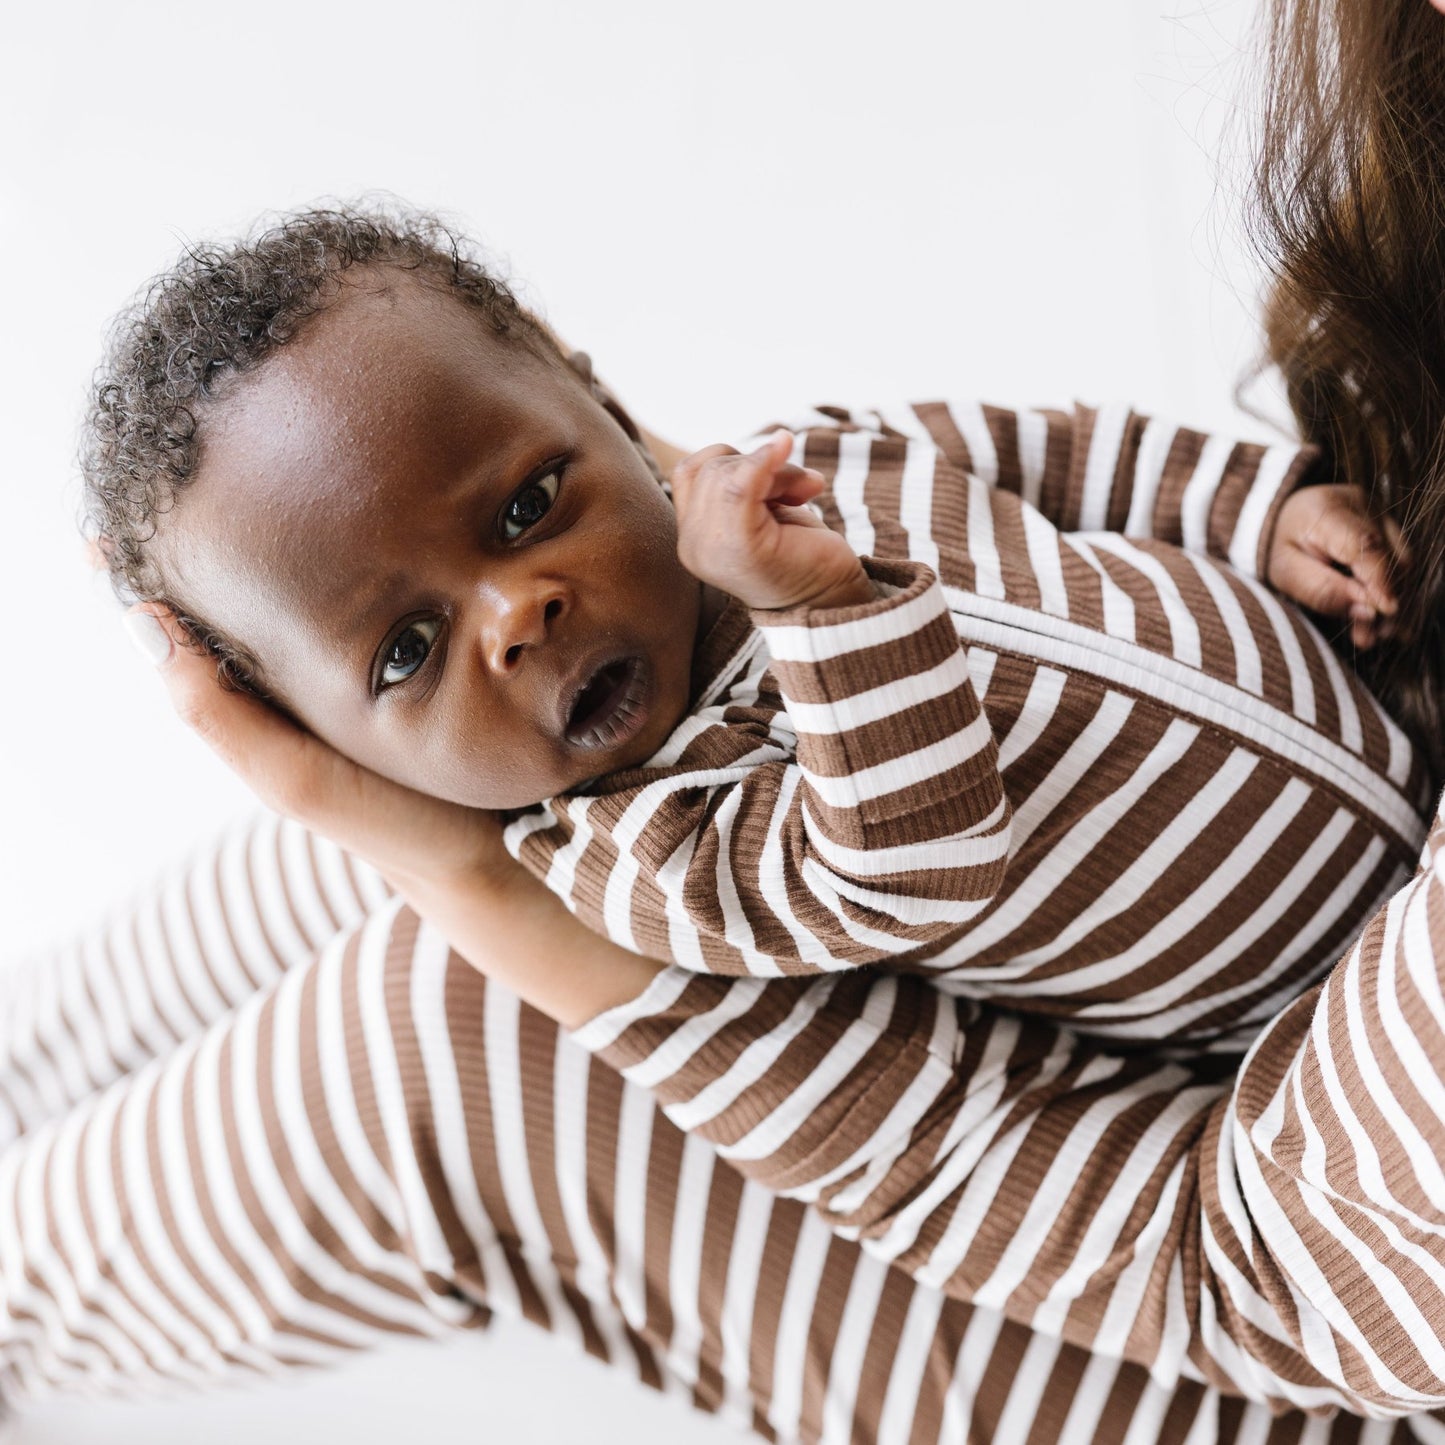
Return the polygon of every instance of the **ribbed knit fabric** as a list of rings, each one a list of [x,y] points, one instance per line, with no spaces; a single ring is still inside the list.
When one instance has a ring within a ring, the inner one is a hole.
[[[1445,1441],[1445,1426],[1424,1415],[1399,1423],[1269,1412],[1203,1385],[1090,1352],[914,1281],[830,1231],[821,1213],[771,1195],[672,1124],[646,1095],[460,961],[335,849],[273,819],[232,837],[102,930],[0,972],[0,1089],[22,1134],[0,1154],[0,1378],[17,1404],[54,1390],[155,1393],[326,1361],[401,1332],[431,1334],[483,1325],[495,1313],[527,1319],[640,1379],[775,1440],[838,1445],[957,1445],[961,1441],[1263,1445],[1401,1445]],[[1136,1153],[1110,1161],[1105,1178],[1146,1193],[1150,1173]],[[1016,1220],[1034,1196],[1005,1174],[992,1207]],[[1054,1048],[1084,1083],[1092,1055],[1060,1033]],[[1220,1102],[1211,1118],[1251,1131]],[[1371,1131],[1382,1142],[1400,1129],[1402,1115]]]

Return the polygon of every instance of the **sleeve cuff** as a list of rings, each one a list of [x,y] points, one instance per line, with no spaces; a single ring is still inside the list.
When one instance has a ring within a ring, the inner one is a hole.
[[[659,972],[645,990],[634,999],[606,1010],[571,1032],[570,1037],[590,1053],[604,1055],[615,1048],[619,1039],[637,1022],[665,1013],[673,1006],[683,991],[698,975],[672,964]],[[612,1054],[606,1059],[620,1070],[634,1060]]]
[[[1322,453],[1314,446],[1292,447],[1269,447],[1260,463],[1260,472],[1241,509],[1229,546],[1228,561],[1239,571],[1261,581],[1266,579],[1270,552],[1281,508],[1286,500],[1302,486],[1314,484],[1320,480],[1316,472]]]
[[[774,662],[819,666],[850,653],[894,642],[904,636],[922,631],[939,618],[948,619],[948,609],[934,572],[921,562],[860,558],[879,595],[870,602],[835,608],[798,608],[776,611],[752,610],[752,620],[765,637]]]

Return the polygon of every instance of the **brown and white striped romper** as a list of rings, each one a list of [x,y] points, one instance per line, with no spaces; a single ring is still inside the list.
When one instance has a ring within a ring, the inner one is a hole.
[[[1301,1408],[1412,1411],[1445,1401],[1437,1324],[1442,1192],[1423,1160],[1445,1156],[1439,1081],[1422,1062],[1438,1051],[1441,856],[1402,891],[1328,983],[1274,1023],[1230,1090],[1217,1065],[1113,1058],[1046,1021],[1010,1019],[921,979],[856,970],[806,978],[721,980],[670,969],[639,1003],[589,1024],[582,1040],[628,1070],[626,1081],[450,957],[440,940],[389,904],[356,931],[376,884],[294,829],[263,825],[96,939],[3,976],[0,1099],[21,1136],[0,1157],[0,1360],[6,1392],[155,1385],[328,1357],[391,1330],[432,1331],[478,1322],[491,1307],[525,1315],[664,1386],[785,1440],[1393,1440],[1439,1438],[1433,1419],[1375,1425],[1227,1401],[1214,1385]],[[1380,834],[1412,784],[1408,755],[1370,707],[1350,714],[1327,658],[1300,647],[1259,658],[1257,696],[1313,711],[1306,744],[1283,760]],[[1267,453],[1227,447],[1207,506],[1185,485],[1178,528],[1262,536],[1271,493],[1258,488]],[[1333,732],[1379,762],[1391,787],[1350,798],[1348,761],[1308,740]],[[1016,658],[1001,646],[980,681],[975,645],[967,660],[983,705]],[[1117,571],[1095,550],[1101,609],[1120,617]],[[1268,598],[1198,584],[1218,608],[1269,609]],[[1018,486],[1046,495],[1061,475],[1021,459]],[[1170,699],[1105,678],[1149,716]],[[1008,419],[981,410],[995,448],[1007,456]],[[685,1128],[719,1140],[716,1154],[657,1111],[645,1085]],[[1019,457],[1030,452],[1040,422],[1018,419]],[[1107,758],[1129,742],[1127,726],[1108,735]],[[1147,453],[1140,427],[1117,455]],[[1066,484],[1090,496],[1090,467]]]
[[[519,815],[506,832],[510,849],[592,926],[628,948],[696,971],[765,977],[873,966],[925,974],[945,991],[1007,1004],[1113,1040],[1236,1049],[1335,960],[1359,923],[1414,865],[1429,800],[1409,742],[1315,630],[1256,581],[1278,506],[1314,461],[1300,448],[1235,444],[1113,408],[1057,413],[938,403],[859,415],[820,410],[795,427],[798,457],[830,478],[826,517],[870,563],[885,595],[866,607],[751,616],[736,602],[702,643],[695,708],[650,763]]]
[[[668,1120],[642,1088],[594,1061],[551,1023],[458,961],[363,869],[291,825],[270,821],[232,837],[101,931],[0,972],[0,1390],[14,1404],[52,1390],[149,1392],[324,1361],[398,1334],[483,1326],[494,1312],[528,1319],[641,1379],[775,1439],[843,1445],[1015,1442],[1267,1445],[1402,1445],[1445,1441],[1445,1427],[1426,1415],[1395,1422],[1267,1409],[1114,1357],[1106,1328],[1096,1352],[914,1281],[828,1229],[821,1215],[754,1184]],[[1320,993],[1289,1010],[1242,1073],[1232,1100],[1222,1085],[1173,1113],[1189,1082],[1165,1070],[1154,1111],[1132,1063],[1111,1078],[1094,1046],[1054,1033],[1058,1088],[1038,1089],[1007,1131],[983,1130],[977,1168],[1002,1226],[994,1250],[1087,1240],[1094,1208],[1115,1185],[1139,1189],[1143,1238],[1151,1202],[1150,1135],[1172,1131],[1196,1178],[1229,1173],[1224,1140],[1260,1145],[1253,1167],[1296,1178],[1357,1174],[1372,1203],[1353,1213],[1347,1192],[1273,1196],[1292,1226],[1239,1263],[1276,1304],[1287,1239],[1332,1266],[1310,1231],[1331,1228],[1346,1252],[1413,1211],[1437,1260],[1441,1195],[1430,1177],[1382,1211],[1363,1156],[1329,1157],[1363,1130],[1398,1190],[1401,1140],[1445,1154],[1439,1079],[1419,1074],[1418,1048],[1439,1050],[1439,958],[1445,957],[1445,854],[1435,853]],[[1064,1229],[1054,1239],[1026,1227],[1041,1161],[1063,1156],[1080,1183],[1098,1173],[1099,1194],[1064,1193]],[[1204,1242],[1191,1229],[1172,1233],[1173,1268],[1149,1281],[1154,1331],[1164,1330],[1166,1296],[1195,1286]],[[1395,1328],[1392,1361],[1404,1365],[1415,1323],[1379,1294],[1352,1294],[1343,1303],[1376,1333]],[[1299,1319],[1265,1309],[1239,1347],[1268,1355]],[[1227,1226],[1240,1204],[1203,1187],[1199,1220]],[[1088,1117],[1115,1097],[1125,1103],[1102,1139]],[[1339,1082],[1360,1113],[1336,1112]],[[1439,1303],[1413,1295],[1427,1318],[1440,1319]],[[918,978],[889,982],[930,994]],[[833,978],[785,985],[828,989]],[[1328,1147],[1311,1160],[1315,1128]]]

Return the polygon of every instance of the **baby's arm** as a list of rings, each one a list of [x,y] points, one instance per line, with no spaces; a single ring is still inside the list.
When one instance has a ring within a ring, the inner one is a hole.
[[[1377,642],[1397,609],[1390,583],[1390,552],[1399,548],[1398,528],[1369,514],[1360,488],[1319,484],[1317,449],[1285,444],[1265,446],[1202,433],[1159,418],[1147,419],[1120,405],[1064,411],[1015,411],[974,402],[940,401],[863,415],[864,424],[933,443],[953,465],[992,485],[1022,496],[1063,532],[1115,531],[1132,538],[1159,540],[1225,561],[1317,614],[1350,619],[1353,642],[1363,650]]]
[[[994,487],[1019,495],[1063,532],[1116,532],[1132,538],[1159,540],[1227,562],[1247,575],[1263,579],[1278,514],[1286,499],[1315,473],[1317,450],[1292,444],[1261,445],[1189,429],[1162,418],[1148,418],[1119,403],[1096,408],[1078,404],[1072,410],[1010,409],[957,398],[853,413],[829,410],[819,436],[854,427],[886,441],[931,443],[948,465]]]

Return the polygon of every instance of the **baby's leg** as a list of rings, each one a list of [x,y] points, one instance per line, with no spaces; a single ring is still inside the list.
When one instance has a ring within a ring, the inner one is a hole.
[[[1197,1384],[1155,1384],[1140,1367],[1097,1357],[922,1287],[830,1233],[819,1217],[744,1180],[663,1119],[643,1092],[597,1065],[549,1022],[457,960],[401,906],[392,904],[243,1004],[210,1031],[13,1144],[0,1161],[0,1394],[16,1403],[54,1390],[139,1392],[324,1361],[399,1333],[433,1335],[486,1323],[491,1310],[527,1318],[647,1382],[776,1439],[930,1445],[967,1438],[1052,1440],[1065,1445],[1148,1438],[1166,1445],[1406,1445],[1405,1426],[1269,1416]]]
[[[62,946],[0,967],[0,1146],[193,1036],[385,901],[387,889],[374,872],[294,824],[265,816],[235,830],[141,896],[131,908]]]
[[[0,1356],[9,1400],[62,1388],[131,1390],[325,1360],[391,1332],[434,1333],[483,1322],[482,1276],[506,1266],[484,1210],[463,1219],[446,1194],[443,1160],[421,1148],[410,1127],[424,1109],[433,1054],[446,1054],[446,1037],[420,1038],[412,1027],[411,993],[426,993],[440,1018],[444,999],[463,1013],[480,1011],[483,983],[470,969],[447,967],[444,947],[414,961],[415,921],[395,904],[256,992],[205,1033],[194,1027],[209,1001],[163,1021],[153,1045],[174,1044],[168,1055],[34,1129],[0,1156]],[[279,974],[292,940],[245,959]],[[444,1105],[459,1109],[456,1076],[450,1075]],[[211,860],[220,869],[237,866],[224,847]],[[217,995],[242,992],[239,972]]]

